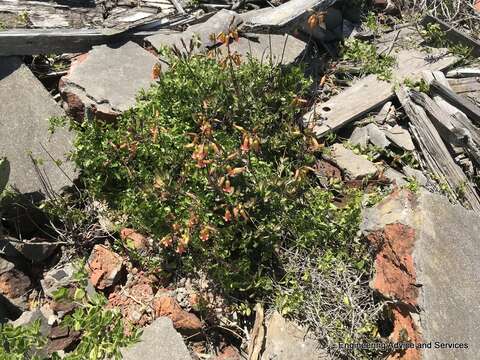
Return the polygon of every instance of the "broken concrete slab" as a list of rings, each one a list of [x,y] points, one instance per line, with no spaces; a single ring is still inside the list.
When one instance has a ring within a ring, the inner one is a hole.
[[[345,174],[351,180],[374,176],[377,172],[377,167],[370,161],[364,157],[360,155],[355,154],[352,150],[346,148],[341,144],[337,143],[332,146],[330,155],[331,159]]]
[[[44,87],[18,57],[0,57],[0,124],[0,156],[5,158],[9,171],[2,171],[3,176],[8,178],[8,186],[16,188],[22,193],[35,194],[41,197],[50,197],[53,192],[60,192],[63,187],[71,185],[75,174],[73,164],[67,160],[67,155],[71,150],[73,135],[65,130],[59,128],[53,135],[49,130],[49,118],[63,116],[64,112],[55,102]]]
[[[446,360],[474,358],[477,350],[469,344],[476,344],[480,341],[480,333],[476,330],[480,321],[478,298],[480,294],[478,269],[480,256],[478,244],[480,229],[480,216],[457,205],[452,205],[445,197],[425,191],[415,194],[405,189],[393,193],[373,208],[365,209],[362,230],[369,240],[377,246],[377,255],[375,263],[376,274],[372,286],[384,296],[396,300],[392,304],[395,324],[402,325],[403,330],[394,328],[392,341],[401,341],[399,334],[403,331],[410,340],[424,343],[435,342],[446,344],[442,347],[427,349],[408,349],[404,358],[420,358],[430,360]],[[468,344],[462,346],[453,344]]]
[[[281,360],[327,360],[331,359],[330,355],[324,350],[319,348],[316,340],[309,336],[308,332],[294,323],[283,318],[279,313],[275,311],[270,318],[266,326],[266,334],[265,349],[261,357],[262,360],[268,360],[272,359]]]
[[[408,130],[398,125],[394,125],[396,126],[389,128],[385,130],[385,134],[389,140],[390,140],[399,147],[405,150],[410,151],[415,150],[415,146]]]
[[[140,342],[128,348],[122,349],[121,352],[125,360],[151,359],[162,360],[191,360],[192,358],[181,336],[174,328],[171,320],[166,317],[160,317],[147,327],[143,331]]]
[[[154,81],[152,70],[158,59],[152,54],[133,42],[129,42],[119,47],[112,47],[105,45],[94,47],[91,51],[76,58],[72,65],[68,74],[61,78],[59,87],[67,112],[77,119],[83,120],[85,116],[95,116],[108,120],[113,119],[134,105],[137,94],[143,89],[147,90]]]

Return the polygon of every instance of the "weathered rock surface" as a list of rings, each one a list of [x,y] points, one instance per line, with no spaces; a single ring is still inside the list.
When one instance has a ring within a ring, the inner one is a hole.
[[[27,296],[29,291],[31,287],[31,282],[28,276],[27,277],[24,273],[17,269],[13,268],[0,274],[0,294],[4,296],[13,304],[18,307],[22,309],[27,309]]]
[[[478,301],[480,297],[480,274],[478,270],[480,255],[480,217],[473,212],[465,210],[462,206],[453,206],[443,197],[424,192],[419,200],[419,206],[422,212],[422,222],[415,248],[414,257],[417,270],[417,282],[422,285],[421,292],[420,305],[425,311],[421,313],[422,335],[425,340],[432,341],[440,341],[448,343],[469,343],[469,349],[446,349],[442,351],[425,351],[424,360],[435,360],[467,358],[474,358],[476,353],[475,344],[480,344],[480,334],[477,327],[480,322],[480,305]]]
[[[41,285],[44,292],[47,296],[52,298],[55,291],[56,291],[63,287],[67,287],[73,280],[73,276],[75,272],[74,266],[71,264],[66,264],[65,266],[58,268],[52,269],[45,273],[41,281]]]
[[[26,242],[19,242],[15,244],[15,248],[27,259],[34,263],[40,263],[44,261],[52,255],[57,249],[58,245],[54,243],[49,243],[48,240],[40,238],[34,238]]]
[[[480,292],[478,285],[480,275],[478,271],[480,252],[478,244],[480,237],[480,218],[476,214],[457,205],[453,205],[444,197],[423,191],[417,196],[406,190],[395,192],[371,209],[366,209],[362,228],[367,237],[377,248],[377,256],[375,264],[376,274],[372,286],[383,295],[396,300],[392,310],[394,317],[394,330],[391,336],[392,340],[399,341],[402,327],[412,342],[433,343],[432,349],[409,349],[402,354],[394,354],[390,359],[461,359],[474,358],[476,353],[473,344],[480,343],[480,335],[477,330],[480,320],[478,299]],[[435,349],[435,342],[443,343],[445,347]],[[416,320],[418,310],[420,318]]]
[[[227,346],[226,348],[222,349],[221,353],[213,360],[242,360],[242,357],[239,352],[235,347],[231,346]]]
[[[50,331],[50,327],[48,323],[48,319],[45,317],[40,309],[34,309],[36,310],[27,311],[23,312],[19,318],[11,322],[12,325],[16,327],[21,326],[27,326],[31,324],[35,321],[40,321],[40,331],[43,336],[46,336]]]
[[[323,350],[318,348],[318,344],[314,339],[309,337],[308,333],[303,329],[297,326],[296,324],[286,320],[276,311],[268,321],[266,328],[266,338],[265,349],[261,356],[261,360],[325,360],[330,359],[330,356]]]
[[[20,308],[24,310],[26,306],[25,302],[25,298],[22,293],[27,291],[30,285],[30,280],[22,273],[16,270],[14,264],[0,257],[0,323],[5,321],[9,318],[15,318],[19,316],[21,312]],[[19,293],[14,288],[18,286]]]
[[[69,186],[75,174],[73,165],[67,161],[66,155],[71,149],[72,135],[65,130],[59,129],[52,135],[49,131],[49,118],[64,115],[62,109],[58,106],[44,87],[18,57],[0,57],[0,136],[2,140],[0,144],[0,156],[6,157],[6,167],[2,173],[2,184],[8,176],[8,185],[16,188],[23,193],[32,193],[48,196],[53,191],[58,192],[65,186]],[[61,161],[61,172],[59,165],[54,162]]]
[[[306,43],[289,35],[263,34],[246,34],[238,39],[238,42],[233,42],[231,45],[231,51],[235,51],[244,57],[251,56],[264,63],[272,62],[274,64],[288,64],[292,63],[301,56],[306,47]],[[225,48],[223,48],[223,53],[226,53]]]
[[[79,341],[81,337],[81,332],[73,330],[72,328],[59,325],[59,326],[52,327],[48,336],[48,340],[47,344],[43,350],[48,354],[51,354],[57,351],[63,350],[67,351],[71,351]]]
[[[108,120],[114,119],[120,114],[134,105],[136,96],[142,89],[148,89],[154,80],[152,70],[158,59],[152,54],[133,42],[129,42],[116,48],[105,45],[94,47],[91,51],[76,58],[72,65],[69,73],[61,79],[59,86],[67,112],[81,121],[85,115],[89,116],[95,114],[99,117]]]
[[[429,181],[422,171],[413,168],[409,166],[404,166],[402,170],[408,178],[409,177],[414,178],[421,186],[425,186],[427,185]]]
[[[0,293],[0,324],[7,322],[10,318],[10,320],[18,318],[22,313],[22,311],[8,300],[7,298]]]
[[[191,40],[196,46],[194,51],[203,51],[221,45],[218,35],[221,33],[228,33],[230,27],[234,28],[243,22],[238,14],[228,10],[221,10],[214,15],[204,23],[193,25],[181,33],[161,33],[150,36],[146,38],[158,51],[163,47],[176,47],[180,50],[185,50],[183,43],[189,48]],[[230,46],[231,53],[236,52],[245,57],[249,55],[261,61],[266,62],[271,61],[275,64],[280,63],[285,64],[292,63],[305,49],[306,43],[288,35],[270,34],[261,34],[251,33],[249,34],[241,34],[238,40],[231,43]],[[224,46],[218,49],[224,54],[227,52]]]
[[[3,257],[17,264],[40,263],[50,257],[58,248],[58,244],[42,238],[33,238],[29,240],[19,240],[10,236],[0,236],[0,252]]]
[[[161,296],[154,300],[153,305],[156,317],[168,317],[172,320],[174,328],[183,333],[192,335],[199,332],[202,328],[202,323],[198,317],[194,314],[186,311],[182,309],[178,303],[173,297],[166,295]]]
[[[121,256],[115,253],[108,248],[102,245],[96,245],[93,249],[86,265],[90,280],[95,288],[102,290],[115,285],[120,279],[122,275],[122,271],[124,268],[123,260]]]
[[[347,177],[351,179],[361,179],[366,177],[375,175],[377,173],[377,169],[375,165],[370,161],[364,157],[360,155],[355,154],[352,150],[346,148],[341,144],[336,144],[332,145],[331,152],[331,157],[333,162],[342,169]]]
[[[396,126],[390,128],[385,131],[386,136],[394,143],[401,148],[408,151],[412,151],[415,150],[415,146],[409,133],[408,130],[398,125],[394,125]]]
[[[368,130],[366,127],[356,127],[353,131],[349,139],[350,143],[354,145],[359,145],[362,147],[366,147],[369,139]]]
[[[262,32],[269,30],[273,32],[285,32],[300,25],[304,31],[321,40],[328,40],[325,36],[325,32],[315,31],[307,25],[307,20],[310,15],[316,11],[320,12],[327,10],[325,21],[320,27],[323,29],[335,30],[339,26],[341,34],[341,27],[342,17],[338,10],[333,8],[329,9],[337,0],[292,0],[275,7],[268,7],[257,10],[250,11],[242,14],[245,24],[244,23],[245,30],[252,30]]]
[[[398,186],[403,186],[407,184],[407,181],[403,178],[405,177],[403,174],[396,170],[392,168],[389,167],[384,170],[383,175]]]
[[[174,328],[171,320],[166,317],[161,317],[155,320],[151,325],[145,328],[141,337],[140,342],[128,348],[121,350],[124,360],[152,359],[159,360],[190,360],[192,359],[186,346],[181,336]]]
[[[0,275],[6,272],[10,271],[14,268],[14,264],[11,262],[7,260],[0,257]]]
[[[331,185],[332,182],[338,182],[342,180],[342,174],[340,169],[329,162],[325,160],[321,159],[316,162],[315,167],[315,173],[322,185],[326,187]]]
[[[154,310],[151,302],[154,300],[154,293],[152,280],[141,272],[134,275],[128,273],[126,284],[123,286],[121,291],[117,291],[110,294],[108,300],[108,307],[118,309],[121,313],[125,321],[133,325],[144,326],[150,322],[153,317]]]
[[[382,149],[383,149],[390,145],[390,142],[385,134],[382,130],[380,130],[378,126],[372,123],[371,123],[366,126],[368,133],[369,141],[374,145]]]
[[[222,9],[206,21],[202,23],[190,26],[189,28],[182,32],[174,33],[160,33],[152,35],[146,38],[146,41],[150,42],[158,51],[163,47],[170,47],[175,46],[180,50],[185,50],[182,41],[189,48],[191,40],[193,40],[197,47],[196,48],[198,52],[214,46],[219,43],[217,36],[221,33],[228,33],[230,25],[234,28],[239,25],[242,21],[237,13],[233,11]]]
[[[120,233],[121,238],[126,244],[128,246],[137,250],[146,250],[149,246],[149,244],[147,238],[141,234],[132,229],[128,228],[123,228]]]

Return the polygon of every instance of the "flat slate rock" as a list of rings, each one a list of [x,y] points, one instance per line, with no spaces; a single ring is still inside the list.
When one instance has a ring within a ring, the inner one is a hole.
[[[110,47],[106,45],[96,46],[89,52],[77,58],[67,75],[60,80],[60,90],[65,101],[65,105],[69,113],[77,119],[83,119],[84,115],[96,114],[100,117],[109,118],[114,118],[134,105],[137,94],[143,89],[148,89],[154,80],[152,72],[154,65],[158,62],[158,58],[138,45],[132,42],[128,42],[120,47]]]
[[[369,138],[368,129],[367,127],[356,127],[353,131],[348,141],[354,145],[360,145],[363,149],[367,146]]]
[[[300,58],[306,47],[306,43],[292,36],[288,35],[262,34],[247,34],[248,38],[244,37],[240,37],[238,42],[233,42],[230,47],[232,51],[236,51],[244,57],[251,56],[264,63],[272,62],[274,64],[289,64],[294,62]]]
[[[369,123],[366,127],[368,131],[369,141],[374,145],[382,149],[384,149],[390,145],[390,142],[385,134],[378,126],[373,123]]]
[[[363,156],[355,154],[352,150],[346,148],[341,144],[336,143],[332,146],[330,155],[331,159],[345,174],[349,179],[362,179],[368,176],[372,176],[376,174],[378,170],[374,164]]]
[[[196,45],[196,50],[201,51],[218,44],[217,36],[221,33],[227,33],[230,27],[234,28],[240,24],[242,20],[236,12],[223,9],[214,15],[206,21],[202,23],[193,25],[182,32],[167,33],[163,32],[149,36],[145,40],[149,42],[152,46],[158,50],[164,47],[171,47],[175,46],[180,50],[184,50],[184,43],[188,48],[192,39]]]
[[[422,327],[422,337],[426,342],[435,341],[450,344],[469,344],[468,349],[426,349],[423,355],[425,360],[475,359],[478,355],[478,350],[474,349],[480,342],[480,334],[478,330],[480,322],[480,304],[478,300],[480,296],[480,274],[478,270],[480,265],[480,217],[472,211],[467,210],[459,205],[454,206],[444,197],[424,191],[420,197],[419,204],[422,220],[414,252],[414,256],[417,272],[417,282],[422,285],[420,289],[421,307],[423,311],[420,315]]]
[[[403,149],[409,151],[415,150],[415,146],[409,133],[408,130],[396,124],[395,126],[385,130],[385,134],[389,140],[390,140],[398,146]]]
[[[376,268],[377,274],[389,279],[388,287],[401,283],[401,273],[413,276],[413,283],[402,289],[402,294],[412,294],[408,287],[414,288],[415,302],[420,314],[412,316],[422,343],[431,344],[431,348],[422,349],[421,358],[427,360],[441,360],[474,359],[478,357],[476,346],[480,341],[480,333],[477,328],[480,323],[480,304],[478,300],[480,296],[480,274],[478,270],[480,263],[480,217],[474,212],[450,203],[446,197],[423,190],[417,195],[405,190],[391,194],[373,208],[365,209],[361,228],[364,234],[383,232],[384,236],[380,238],[390,242],[389,246],[406,251],[400,255],[396,254],[395,266],[389,266],[384,260],[376,263],[382,265],[384,269]],[[410,234],[415,238],[409,243]],[[396,266],[401,271],[394,271]]]
[[[332,359],[326,351],[318,347],[318,342],[309,335],[308,332],[297,325],[293,322],[285,319],[278,312],[274,312],[268,321],[266,328],[266,334],[265,349],[261,356],[261,360],[327,360]]]
[[[64,115],[63,111],[56,103],[44,87],[18,57],[0,57],[0,157],[6,157],[6,169],[2,170],[3,181],[8,178],[8,186],[15,187],[22,193],[32,193],[48,197],[52,191],[58,192],[65,186],[71,185],[71,180],[75,175],[73,164],[67,161],[66,154],[71,150],[72,134],[59,128],[53,135],[49,131],[49,118]],[[50,157],[61,162],[60,168]],[[34,165],[32,158],[36,160]]]
[[[245,21],[244,26],[246,30],[267,30],[270,32],[290,30],[300,25],[307,20],[307,19],[313,12],[325,10],[336,3],[338,0],[291,0],[274,7],[269,7],[244,13],[242,17]]]
[[[383,175],[388,179],[394,183],[399,187],[407,185],[409,183],[405,180],[405,176],[400,172],[392,168],[389,167],[384,170]]]
[[[239,15],[235,12],[227,10],[221,10],[205,22],[200,24],[193,25],[183,32],[170,33],[160,32],[146,38],[152,45],[155,49],[159,50],[165,47],[175,47],[182,51],[189,49],[191,41],[195,45],[194,52],[199,52],[218,47],[218,51],[225,55],[225,48],[218,39],[219,33],[227,33],[231,27],[236,27],[241,25],[242,20]],[[237,41],[233,41],[230,46],[231,51],[236,52],[245,57],[249,55],[263,62],[270,61],[275,64],[281,63],[286,64],[291,63],[297,59],[305,49],[306,43],[291,36],[283,34],[268,34],[246,33],[241,35]]]
[[[377,109],[393,98],[394,92],[393,82],[401,83],[407,78],[414,80],[420,79],[423,70],[443,70],[456,62],[457,58],[448,54],[446,49],[430,48],[428,52],[415,49],[403,49],[395,45],[391,55],[396,58],[397,64],[393,70],[392,83],[380,80],[374,75],[369,75],[354,82],[351,87],[333,97],[326,102],[317,104],[314,108],[303,116],[304,126],[309,126],[318,137],[322,137],[331,131],[335,131]],[[419,40],[410,38],[411,29],[402,29],[401,33],[406,35],[399,35],[398,43],[407,40],[412,43]],[[388,38],[395,35],[387,35]],[[390,38],[387,43],[391,44]]]
[[[193,360],[181,336],[174,328],[171,320],[166,317],[160,317],[150,325],[144,329],[139,343],[127,348],[121,350],[124,360],[137,360],[141,359],[146,360],[152,359],[159,360]]]

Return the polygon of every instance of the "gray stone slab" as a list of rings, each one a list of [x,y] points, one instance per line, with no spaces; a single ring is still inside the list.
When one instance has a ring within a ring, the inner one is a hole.
[[[44,274],[43,278],[40,282],[43,290],[46,296],[53,298],[54,293],[63,287],[68,287],[72,283],[75,271],[76,271],[73,265],[68,263],[63,266],[59,268],[55,268],[50,270]]]
[[[421,186],[426,186],[429,182],[428,178],[424,175],[422,171],[413,168],[407,165],[403,167],[403,171],[407,177],[411,177],[415,179]]]
[[[408,264],[413,261],[414,268],[415,286],[418,290],[416,301],[419,314],[418,320],[415,312],[412,316],[415,320],[422,343],[431,343],[431,348],[422,349],[422,360],[444,360],[475,359],[479,356],[477,347],[480,342],[479,326],[480,322],[480,274],[478,270],[480,265],[480,217],[472,211],[467,210],[461,206],[451,204],[446,197],[423,190],[417,195],[402,189],[402,192],[393,194],[373,208],[364,209],[364,214],[361,226],[362,232],[366,234],[383,229],[388,225],[400,224],[410,227],[415,235],[412,253],[413,260],[407,256],[398,258],[400,269],[407,269]],[[388,240],[400,242],[409,236],[400,234],[396,238],[393,230]],[[392,271],[387,269],[391,282],[395,283],[399,279],[394,277]],[[464,343],[462,348],[457,347]]]
[[[153,67],[158,61],[157,57],[133,42],[129,42],[116,48],[105,45],[94,47],[89,53],[78,58],[72,66],[70,73],[61,79],[60,90],[70,113],[77,115],[90,112],[114,117],[133,106],[137,95],[143,89],[148,89],[154,81],[152,73]]]
[[[407,182],[404,178],[405,176],[400,172],[392,168],[389,167],[384,170],[384,176],[390,180],[398,186],[403,186],[407,184]]]
[[[137,360],[141,359],[146,360],[152,359],[159,360],[193,360],[181,336],[173,327],[172,321],[168,318],[164,317],[160,317],[147,327],[143,331],[140,342],[128,348],[120,350],[124,360]]]
[[[221,53],[225,54],[225,48],[217,38],[220,33],[227,33],[230,27],[235,27],[241,24],[241,19],[238,13],[227,10],[221,10],[205,22],[200,24],[193,25],[183,32],[179,33],[169,33],[161,32],[146,38],[157,50],[174,46],[178,49],[184,51],[186,46],[189,48],[192,39],[195,46],[195,52],[199,52],[219,46],[218,49]],[[231,43],[230,48],[232,52],[237,52],[245,57],[250,55],[259,60],[264,62],[272,60],[273,63],[281,63],[285,64],[293,62],[305,49],[306,43],[292,36],[281,34],[269,34],[243,33],[238,40]]]
[[[368,133],[369,141],[374,145],[382,149],[386,148],[390,145],[390,141],[387,138],[384,132],[376,125],[372,123],[371,123],[366,126]]]
[[[0,258],[0,275],[13,269],[14,268],[14,264],[5,259],[1,257]]]
[[[355,145],[359,145],[364,148],[367,146],[368,140],[369,139],[368,130],[366,127],[356,127],[353,131],[349,139],[350,143],[354,144]]]
[[[236,51],[244,57],[251,56],[264,63],[271,62],[274,64],[287,64],[292,63],[299,58],[306,48],[306,43],[292,36],[286,35],[262,34],[246,34],[249,38],[243,37],[239,38],[238,42],[233,42],[230,47],[232,51]]]
[[[2,172],[2,176],[8,177],[8,186],[13,186],[23,193],[37,193],[48,196],[49,192],[44,190],[46,186],[57,193],[63,187],[71,184],[71,180],[75,175],[73,164],[68,162],[65,155],[71,150],[72,134],[60,129],[52,135],[49,131],[49,117],[65,115],[62,110],[51,97],[49,93],[18,57],[0,57],[0,139],[0,157],[6,157],[6,170]],[[63,163],[61,164],[62,171],[50,157]],[[32,162],[31,157],[37,160],[36,165]],[[47,184],[42,181],[42,177],[47,180]]]
[[[408,130],[398,125],[396,125],[386,130],[385,129],[385,133],[388,139],[389,139],[395,144],[404,150],[411,151],[415,150],[415,146],[409,133]]]
[[[349,179],[361,179],[366,177],[375,175],[377,173],[377,169],[375,165],[370,161],[364,157],[360,155],[355,154],[352,150],[346,148],[341,144],[336,143],[332,146],[330,155],[332,160],[345,174]]]
[[[269,7],[244,13],[242,16],[245,21],[244,27],[248,30],[252,30],[256,31],[261,30],[265,30],[277,32],[283,32],[294,28],[303,24],[313,12],[325,10],[337,2],[337,0],[291,0],[274,7]]]
[[[326,351],[318,347],[318,342],[309,335],[307,331],[301,328],[294,323],[283,318],[278,312],[274,312],[268,321],[266,329],[266,334],[265,349],[261,356],[261,360],[329,360],[331,358]]]
[[[175,45],[178,49],[183,50],[184,48],[182,41],[186,46],[190,46],[190,42],[193,38],[198,45],[197,50],[201,51],[218,43],[217,36],[221,33],[227,33],[231,25],[233,29],[240,24],[242,20],[236,12],[223,9],[204,22],[199,24],[192,25],[183,32],[167,34],[163,32],[149,36],[145,40],[149,42],[158,50],[164,47],[171,47]]]
[[[478,357],[478,344],[480,344],[480,334],[479,330],[480,322],[480,271],[480,217],[473,212],[462,207],[453,205],[444,197],[426,192],[421,193],[419,201],[421,225],[418,230],[419,232],[414,251],[414,257],[417,273],[417,281],[421,286],[420,306],[423,310],[420,315],[423,342],[440,342],[448,344],[468,343],[468,349],[426,349],[423,354],[425,360],[441,360],[474,359]]]

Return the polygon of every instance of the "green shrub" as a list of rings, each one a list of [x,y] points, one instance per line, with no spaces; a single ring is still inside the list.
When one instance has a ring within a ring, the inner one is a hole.
[[[157,239],[158,253],[189,268],[198,265],[205,266],[228,290],[245,291],[266,287],[264,274],[270,270],[275,261],[274,250],[289,234],[283,223],[290,212],[302,204],[303,184],[310,182],[308,172],[319,146],[312,138],[301,133],[294,120],[302,96],[308,85],[300,68],[273,66],[249,59],[240,64],[237,55],[231,54],[220,60],[201,55],[189,56],[170,56],[170,71],[161,75],[157,84],[139,98],[137,105],[115,122],[87,121],[78,126],[73,157],[80,169],[87,188],[93,196],[107,201],[111,209],[128,215],[128,225]]]
[[[468,46],[453,42],[448,39],[445,31],[441,28],[440,24],[429,23],[419,30],[420,35],[422,36],[425,41],[427,45],[435,47],[443,47],[448,48],[449,52],[453,55],[457,56],[459,60],[460,64],[467,64],[475,59],[472,55],[472,49]]]
[[[41,324],[38,320],[27,326],[21,326],[15,327],[9,324],[0,324],[0,359],[21,360],[28,358],[35,360],[42,359],[35,352],[46,344],[46,337],[41,336],[40,329]]]
[[[71,360],[80,360],[121,359],[120,348],[130,345],[138,340],[140,332],[134,330],[131,335],[126,335],[121,313],[116,309],[109,309],[105,308],[106,300],[102,295],[97,294],[86,301],[72,314],[65,317],[61,324],[63,326],[68,326],[73,330],[82,332],[82,336],[79,345],[70,353],[64,359]],[[75,295],[77,302],[79,298],[85,298],[84,293],[80,295],[78,289]],[[52,359],[61,359],[55,353]]]
[[[396,62],[395,58],[389,55],[379,54],[374,44],[371,44],[367,42],[356,39],[348,39],[345,43],[341,53],[342,59],[350,61],[359,66],[364,75],[371,74],[376,74],[379,79],[384,80],[391,80],[393,68],[395,66]]]
[[[81,170],[86,187],[91,195],[107,202],[113,211],[128,216],[126,224],[156,239],[156,247],[147,259],[160,258],[184,271],[200,268],[208,270],[224,289],[244,299],[251,295],[260,296],[271,291],[275,270],[282,270],[277,257],[279,248],[301,246],[305,248],[322,245],[338,255],[347,248],[358,224],[359,212],[340,211],[332,203],[333,195],[328,191],[317,188],[312,169],[321,146],[307,132],[302,132],[294,121],[308,84],[300,68],[274,66],[249,59],[243,62],[233,53],[221,59],[203,55],[183,56],[170,56],[170,70],[161,75],[157,84],[139,98],[136,106],[114,122],[88,121],[78,125],[73,158]]]
[[[205,55],[169,55],[169,71],[162,74],[154,86],[139,96],[136,106],[111,123],[98,120],[72,124],[77,133],[72,157],[80,169],[88,196],[106,203],[116,219],[124,219],[123,224],[155,239],[154,247],[145,255],[132,257],[146,267],[169,269],[174,264],[177,275],[199,269],[206,270],[224,292],[235,295],[237,308],[247,315],[251,314],[250,305],[256,301],[273,298],[284,313],[299,315],[299,307],[303,305],[311,282],[306,274],[304,279],[298,279],[286,257],[290,250],[312,254],[309,263],[315,262],[316,271],[325,274],[342,272],[343,267],[358,275],[369,271],[366,246],[356,237],[360,216],[360,193],[344,193],[350,200],[342,207],[335,206],[333,192],[318,186],[313,167],[322,147],[307,130],[302,131],[295,120],[309,83],[300,68],[264,64],[249,58],[243,61],[235,54],[229,53],[223,59]],[[349,328],[349,335],[357,330],[353,324]],[[343,338],[344,330],[331,338]],[[372,291],[367,287],[362,290],[368,295]],[[369,316],[361,326],[372,320]]]

